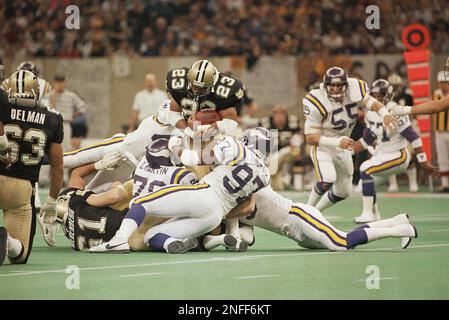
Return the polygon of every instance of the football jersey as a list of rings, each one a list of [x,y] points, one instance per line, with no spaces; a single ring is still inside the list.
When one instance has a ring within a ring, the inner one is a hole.
[[[243,86],[241,81],[229,75],[219,73],[218,79],[215,85],[209,94],[203,97],[195,97],[189,93],[187,75],[189,68],[185,67],[183,68],[173,69],[167,73],[166,82],[166,87],[171,96],[182,109],[182,113],[186,119],[191,115],[201,110],[208,109],[220,111],[230,107],[240,108],[244,94],[243,90]]]
[[[213,149],[215,157],[219,163],[215,166],[211,172],[201,179],[200,183],[207,183],[217,194],[226,213],[227,213],[252,193],[257,191],[269,184],[270,174],[269,170],[265,165],[253,152],[236,139],[232,137],[227,136],[218,140]]]
[[[174,184],[188,185],[197,183],[198,181],[196,174],[189,170],[183,167],[177,167],[163,166],[157,169],[150,167],[146,158],[143,157],[136,168],[133,179],[134,180],[133,197],[135,197],[155,191],[159,188],[167,185]]]
[[[38,77],[37,80],[38,80],[39,90],[39,99],[43,98],[51,89],[52,88],[50,83],[46,80]],[[1,85],[1,89],[3,89],[6,93],[10,89],[9,80],[10,79],[5,79]]]
[[[0,91],[0,120],[1,122],[5,122],[7,118],[7,113],[9,109],[9,104],[7,96],[5,92],[1,90]]]
[[[408,141],[401,134],[405,129],[411,126],[410,117],[406,115],[395,116],[397,124],[395,131],[387,131],[384,126],[382,118],[378,114],[377,112],[371,111],[367,111],[365,118],[365,121],[368,129],[377,137],[375,149],[375,153],[382,152],[386,153],[398,151],[408,146]],[[390,101],[386,106],[389,110],[393,108],[397,103]]]
[[[445,110],[445,111],[438,112],[437,114],[433,115],[434,122],[434,126],[436,131],[445,131],[449,132],[449,110]],[[443,92],[440,90],[442,89],[438,89],[434,91],[433,96],[433,100],[439,100],[443,98],[444,97]]]
[[[90,191],[75,189],[66,194],[70,197],[68,205],[68,212],[63,222],[63,230],[65,235],[70,241],[72,249],[81,251],[108,241],[113,237],[119,228],[125,216],[127,209],[122,211],[114,209],[110,207],[99,208],[91,206],[87,202],[87,198],[94,193]]]
[[[44,155],[48,153],[52,143],[60,144],[63,140],[63,118],[57,111],[51,108],[39,105],[35,107],[25,107],[8,105],[7,107],[4,124],[4,129],[8,139],[8,151],[6,155],[0,157],[0,174],[16,178],[28,180],[34,182],[38,182],[40,168]]]
[[[303,108],[306,119],[305,126],[305,134],[320,134],[329,137],[334,137],[349,136],[358,118],[358,109],[361,105],[362,100],[369,94],[369,88],[365,81],[352,78],[348,78],[348,88],[342,103],[336,102],[328,98],[323,82],[318,89],[311,90],[303,99]]]

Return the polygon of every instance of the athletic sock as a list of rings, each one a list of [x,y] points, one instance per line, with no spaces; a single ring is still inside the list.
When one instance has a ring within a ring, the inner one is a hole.
[[[309,198],[307,204],[312,206],[316,206],[316,205],[320,200],[326,191],[322,190],[321,185],[318,183],[316,183],[314,187],[312,189],[310,193]]]
[[[124,218],[119,229],[114,237],[114,238],[117,237],[128,240],[131,236],[134,231],[138,229],[138,225],[135,220],[127,218]]]
[[[407,169],[407,173],[409,182],[409,187],[410,191],[413,191],[418,189],[417,176],[417,169],[416,167],[412,167]]]
[[[324,210],[341,201],[345,199],[334,194],[332,190],[329,190],[321,199],[315,207],[320,211],[324,211]]]
[[[368,242],[374,241],[380,239],[390,237],[396,237],[394,238],[402,237],[413,236],[413,228],[408,224],[403,224],[392,227],[369,228],[363,229],[366,233],[367,234]]]
[[[205,249],[210,250],[211,250],[221,245],[224,245],[224,238],[226,235],[227,234],[222,234],[217,236],[207,235],[203,240],[203,245]]]
[[[24,249],[24,248],[21,242],[18,240],[12,237],[8,234],[7,244],[8,246],[8,257],[11,258],[18,258],[21,254]]]
[[[149,239],[148,243],[149,247],[156,251],[158,251],[162,252],[166,251],[166,242],[170,239],[174,239],[169,236],[169,235],[161,233],[158,233]],[[167,243],[167,245],[172,242],[173,241],[169,241],[169,243]]]

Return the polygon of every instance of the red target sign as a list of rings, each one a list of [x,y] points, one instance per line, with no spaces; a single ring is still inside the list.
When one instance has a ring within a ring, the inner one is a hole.
[[[402,37],[402,41],[404,45],[408,50],[412,51],[419,50],[423,50],[427,48],[429,44],[430,40],[430,35],[428,29],[424,25],[418,24],[411,24],[403,29],[401,36]]]

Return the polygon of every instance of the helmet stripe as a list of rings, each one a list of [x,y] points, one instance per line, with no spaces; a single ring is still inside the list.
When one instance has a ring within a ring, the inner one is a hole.
[[[203,60],[200,65],[196,79],[196,81],[201,82],[203,82],[204,77],[206,69],[208,65],[208,61],[207,60]]]

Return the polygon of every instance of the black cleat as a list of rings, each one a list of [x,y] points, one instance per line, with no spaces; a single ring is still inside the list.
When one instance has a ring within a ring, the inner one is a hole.
[[[224,243],[226,248],[229,249],[233,251],[242,252],[246,252],[248,247],[248,245],[246,242],[239,239],[229,234],[226,234],[224,238]]]
[[[170,243],[167,247],[167,252],[173,254],[182,254],[197,247],[198,246],[198,242],[196,238],[192,238],[194,239],[176,240]]]

